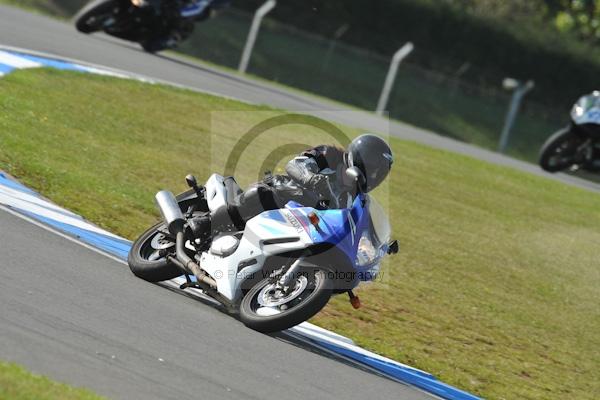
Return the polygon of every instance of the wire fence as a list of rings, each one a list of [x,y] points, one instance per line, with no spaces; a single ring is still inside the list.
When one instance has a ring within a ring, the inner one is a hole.
[[[368,110],[375,110],[389,66],[390,58],[342,43],[338,40],[325,38],[284,25],[267,17],[262,24],[249,65],[248,73]],[[497,87],[481,84],[489,79],[477,79],[485,73],[467,62],[448,62],[440,60],[428,69],[411,63],[409,57],[400,67],[388,104],[391,117],[435,132],[490,149],[496,149],[510,100],[511,94],[502,90],[500,76]],[[215,19],[196,25],[196,33],[180,48],[184,52],[214,63],[237,69],[253,15],[234,9],[223,10]],[[541,144],[549,135],[567,122],[567,110],[552,109],[525,99],[524,105],[513,130],[507,152],[522,159],[535,160]],[[424,51],[416,47],[415,52]]]

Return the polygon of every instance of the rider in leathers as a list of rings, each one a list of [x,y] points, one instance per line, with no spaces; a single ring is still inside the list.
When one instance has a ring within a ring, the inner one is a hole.
[[[170,22],[169,31],[162,37],[154,40],[153,48],[158,51],[159,50],[176,47],[181,42],[189,37],[193,33],[195,23],[203,21],[209,18],[216,10],[224,8],[230,4],[232,0],[148,0],[148,3],[155,14],[159,19],[168,18]],[[163,14],[163,3],[169,4],[169,7],[164,7],[170,12],[166,15]],[[157,32],[163,29],[159,23],[156,27]]]
[[[326,202],[328,207],[333,208],[344,208],[348,207],[356,191],[355,183],[344,173],[347,167],[347,155],[345,151],[337,147],[325,145],[322,145],[306,151],[288,162],[286,166],[287,175],[297,184],[303,188],[308,189],[308,193],[313,194],[313,199],[317,201],[317,206],[319,201]]]
[[[243,219],[247,220],[265,210],[281,208],[291,199],[305,206],[320,208],[349,208],[357,190],[357,183],[345,171],[350,167],[358,167],[364,178],[362,192],[369,192],[379,185],[387,176],[393,163],[392,151],[387,143],[376,135],[364,134],[353,140],[346,151],[335,146],[323,145],[307,150],[287,163],[286,168],[287,176],[267,177],[264,181],[254,185],[238,197],[239,209]]]

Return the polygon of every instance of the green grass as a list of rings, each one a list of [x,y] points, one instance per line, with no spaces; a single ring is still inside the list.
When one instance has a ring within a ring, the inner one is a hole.
[[[389,66],[389,59],[355,48],[338,43],[330,53],[331,41],[299,31],[267,18],[261,28],[248,71],[249,75],[314,94],[366,110],[374,110]],[[436,75],[410,64],[410,58],[401,66],[389,103],[390,117],[463,141],[490,149],[496,149],[510,98],[508,94],[500,91],[500,81],[496,92],[483,92],[474,85],[457,84],[447,75]],[[237,68],[249,28],[251,17],[241,11],[227,10],[215,18],[196,25],[194,34],[179,47],[178,52],[221,66],[233,69]],[[525,108],[517,120],[507,151],[511,156],[530,161],[537,161],[539,149],[547,137],[568,122],[568,110],[550,110],[530,104],[526,98]],[[0,0],[6,3],[20,6],[63,18],[70,16],[85,0]]]
[[[449,383],[491,399],[600,399],[600,290],[600,270],[598,266],[600,212],[598,195],[550,180],[397,139],[390,141],[398,159],[389,181],[389,203],[394,236],[400,240],[402,251],[385,265],[382,279],[359,290],[364,308],[354,312],[343,295],[335,299],[313,322],[353,338],[359,345],[430,372]],[[280,112],[189,91],[110,78],[47,70],[25,70],[0,79],[0,167],[56,202],[131,240],[159,217],[153,203],[153,194],[162,187],[175,191],[185,190],[184,175],[193,171],[202,181],[221,164],[246,127]],[[299,125],[286,125],[273,130],[242,155],[242,167],[235,173],[243,184],[255,180],[264,155],[263,147],[299,141],[314,144],[331,141],[318,132]],[[343,128],[349,136],[356,131]]]
[[[101,397],[85,389],[76,388],[60,383],[55,382],[45,377],[33,374],[21,367],[15,364],[0,361],[0,399],[11,400],[101,400]]]
[[[293,29],[271,20],[266,19],[260,31],[248,70],[250,74],[367,110],[375,109],[389,66],[390,59],[339,43],[332,47],[330,41]],[[498,81],[498,91],[484,91],[477,87],[477,82],[455,82],[450,75],[428,71],[410,64],[410,57],[401,65],[388,105],[392,118],[476,145],[491,149],[496,149],[511,96],[502,90]],[[232,10],[221,14],[216,18],[197,25],[194,35],[180,47],[180,52],[232,68],[237,68],[251,19],[246,15]],[[509,155],[536,162],[539,149],[546,138],[553,132],[568,122],[568,110],[551,110],[537,106],[525,99],[524,108],[516,122],[508,150]]]

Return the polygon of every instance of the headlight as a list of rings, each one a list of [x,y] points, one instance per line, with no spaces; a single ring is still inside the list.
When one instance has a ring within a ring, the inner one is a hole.
[[[578,105],[575,105],[572,110],[572,115],[573,119],[581,117],[584,114],[585,110],[584,108]]]
[[[379,252],[373,245],[370,239],[367,235],[363,235],[360,240],[358,246],[356,260],[356,264],[360,267],[365,267],[370,265],[376,262],[379,257]]]

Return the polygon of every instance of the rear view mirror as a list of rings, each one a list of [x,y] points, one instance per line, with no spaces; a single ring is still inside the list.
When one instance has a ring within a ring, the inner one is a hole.
[[[346,175],[356,182],[358,187],[360,191],[364,191],[364,189],[366,185],[366,179],[364,175],[361,170],[357,167],[353,166],[355,167],[350,167],[346,169]]]
[[[399,244],[397,240],[392,240],[388,245],[388,246],[387,254],[397,254],[399,250]]]

